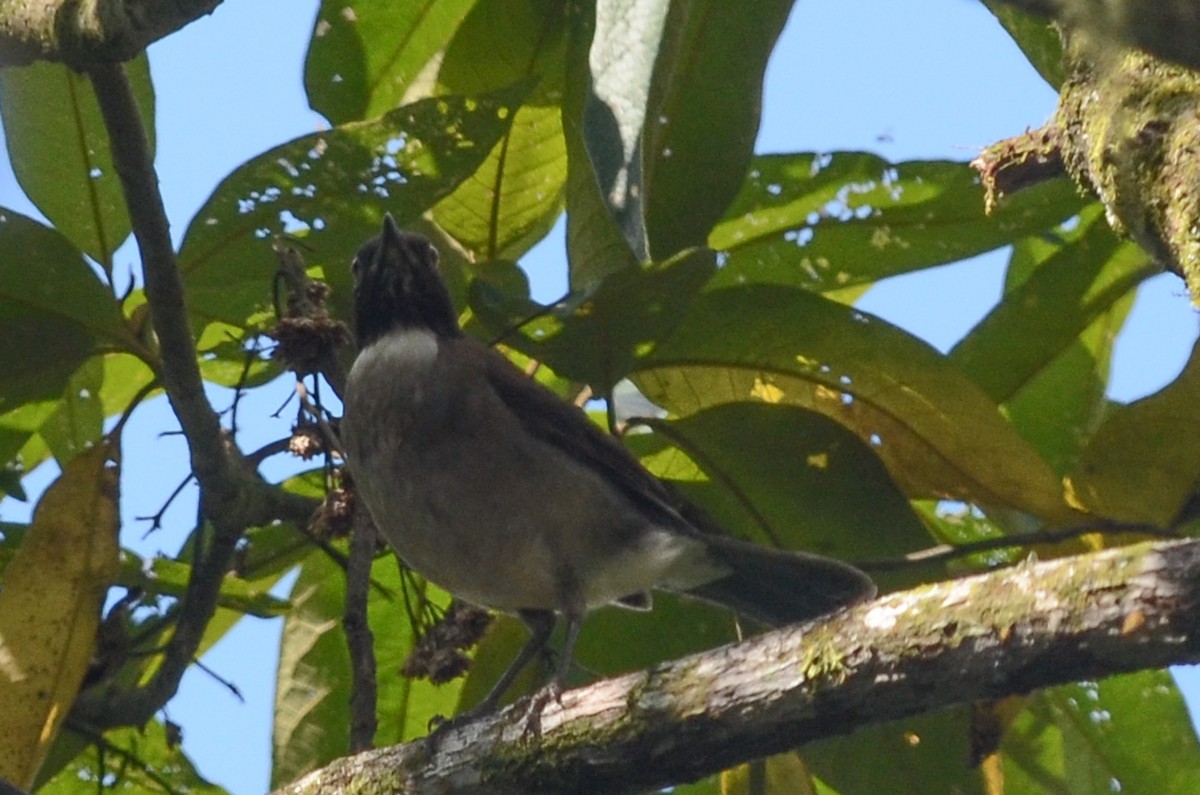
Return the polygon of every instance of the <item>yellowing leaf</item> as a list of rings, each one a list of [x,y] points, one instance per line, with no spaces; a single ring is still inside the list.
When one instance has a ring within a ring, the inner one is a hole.
[[[1196,346],[1184,370],[1176,380],[1155,394],[1116,409],[1100,426],[1082,453],[1076,471],[1070,476],[1069,485],[1073,499],[1096,515],[1113,519],[1169,526],[1196,488],[1200,466],[1200,440],[1193,431],[1195,408],[1200,400],[1200,346]]]
[[[24,541],[5,571],[0,598],[0,738],[0,777],[21,785],[30,785],[77,694],[91,656],[105,592],[118,572],[118,472],[107,464],[111,450],[105,445],[99,445],[73,459],[41,498]]]

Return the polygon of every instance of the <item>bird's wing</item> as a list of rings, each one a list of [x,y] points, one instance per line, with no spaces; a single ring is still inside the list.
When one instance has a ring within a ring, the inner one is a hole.
[[[694,530],[674,507],[671,494],[660,482],[646,471],[632,454],[612,436],[599,428],[579,409],[520,371],[500,354],[472,340],[462,339],[456,343],[470,346],[480,358],[488,382],[504,404],[530,434],[553,446],[603,475],[656,523],[689,531]]]

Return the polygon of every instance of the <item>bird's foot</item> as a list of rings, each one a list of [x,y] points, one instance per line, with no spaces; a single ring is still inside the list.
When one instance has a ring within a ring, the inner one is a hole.
[[[529,696],[525,709],[523,737],[540,737],[542,730],[542,715],[545,709],[552,701],[561,705],[564,687],[560,682],[552,681],[539,691]]]

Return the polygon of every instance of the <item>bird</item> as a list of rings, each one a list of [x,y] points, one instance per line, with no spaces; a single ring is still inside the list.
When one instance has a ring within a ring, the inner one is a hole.
[[[715,532],[640,464],[617,438],[598,427],[582,410],[526,375],[497,350],[465,334],[438,265],[438,251],[425,237],[403,231],[387,213],[380,233],[362,245],[353,259],[353,330],[358,352],[347,378],[339,434],[356,491],[381,533],[404,563],[460,600],[520,617],[531,637],[470,716],[492,712],[523,668],[545,648],[560,619],[566,622],[564,638],[548,691],[562,693],[584,616],[605,604],[647,609],[652,589],[673,591],[725,606],[741,615],[773,626],[808,621],[873,597],[877,589],[867,575],[851,565],[819,555],[768,548]]]

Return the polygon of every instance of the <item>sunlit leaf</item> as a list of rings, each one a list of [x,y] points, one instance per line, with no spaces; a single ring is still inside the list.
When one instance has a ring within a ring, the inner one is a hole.
[[[1035,694],[1004,738],[1001,747],[1006,792],[1019,794],[1057,792],[1103,795],[1115,792],[1151,792],[1163,795],[1190,795],[1200,787],[1200,747],[1183,699],[1167,671],[1145,671],[1101,680],[1062,686]]]
[[[105,782],[105,791],[137,793],[188,793],[192,795],[224,795],[226,790],[204,779],[183,751],[176,736],[157,718],[144,726],[113,729],[104,733],[105,748],[103,752],[89,744],[52,779],[37,790],[40,795],[94,795],[97,791],[97,782]]]
[[[997,402],[1006,402],[1045,365],[1074,342],[1087,327],[1142,281],[1160,270],[1135,243],[1119,241],[1109,227],[1099,207],[1094,205],[1082,218],[1078,229],[1059,245],[1030,241],[1027,246],[1040,246],[1046,257],[1007,290],[1004,299],[949,353],[950,359],[973,378]]]
[[[113,253],[129,234],[131,228],[123,194],[112,160],[108,135],[89,78],[61,63],[39,62],[28,66],[0,69],[0,113],[3,117],[6,144],[13,169],[24,193],[67,239],[109,271]],[[139,106],[141,122],[153,148],[155,103],[147,56],[143,54],[124,65]]]
[[[1200,436],[1180,430],[1192,427],[1200,401],[1200,343],[1196,343],[1186,367],[1177,379],[1155,394],[1116,409],[1105,419],[1082,452],[1076,470],[1069,476],[1073,497],[1095,514],[1114,519],[1170,526],[1196,489],[1200,470]]]
[[[603,156],[601,163],[620,162],[624,155],[623,144],[613,129],[601,125],[598,132],[593,131],[595,122],[588,109],[596,101],[591,89],[593,76],[591,55],[596,27],[596,5],[591,3],[568,4],[568,22],[567,89],[563,101],[563,125],[568,157],[567,208],[566,234],[570,285],[575,291],[593,288],[608,274],[635,266],[646,259],[644,247],[632,245],[626,238],[608,204],[600,181],[589,150],[594,149]]]
[[[673,335],[635,366],[635,381],[657,403],[683,416],[715,404],[750,400],[803,406],[824,413],[851,429],[871,444],[909,496],[950,496],[986,504],[1008,505],[1041,517],[1069,518],[1058,479],[1033,449],[1017,435],[984,393],[932,348],[888,323],[805,290],[763,284],[705,293],[691,303],[688,316]]]
[[[1029,440],[1060,475],[1072,470],[1082,446],[1098,424],[1107,402],[1105,395],[1113,344],[1131,305],[1134,285],[1158,270],[1151,259],[1133,243],[1117,241],[1097,205],[1085,210],[1076,229],[1019,240],[1010,259],[1004,299],[949,353],[950,358],[1001,404],[1016,428]]]
[[[322,265],[342,318],[348,316],[349,260],[364,241],[377,234],[383,213],[389,210],[399,223],[418,216],[472,173],[507,129],[528,87],[523,86],[478,98],[453,97],[424,100],[387,113],[378,120],[349,123],[328,131],[305,136],[252,159],[224,180],[190,224],[180,256],[197,332],[214,319],[240,328],[257,311],[265,323],[272,300],[276,259],[270,247],[273,236],[284,232],[303,237],[309,265]]]
[[[1060,36],[1051,21],[1027,12],[1013,5],[992,0],[984,0],[984,4],[994,15],[1028,59],[1035,70],[1054,89],[1059,89],[1066,78],[1066,68],[1063,62],[1063,48]]]
[[[453,95],[477,95],[524,79],[537,78],[537,84],[518,112],[511,126],[479,169],[433,209],[432,220],[478,260],[516,259],[547,233],[561,212],[567,167],[562,121],[566,44],[563,6],[529,0],[479,0],[445,53],[437,78],[439,91]]]
[[[398,3],[393,0],[325,0],[319,9],[305,65],[305,85],[311,107],[336,125],[376,117],[417,97],[412,96],[414,85],[426,67],[445,47],[476,0],[420,0]]]
[[[976,174],[967,164],[944,161],[914,161],[894,164],[868,152],[818,154],[761,155],[752,161],[748,180],[724,219],[714,227],[708,245],[728,253],[728,261],[712,288],[750,282],[785,284],[826,292],[963,259],[1053,227],[1078,212],[1085,202],[1069,179],[1059,179],[1018,192],[1004,200],[991,214],[985,213],[984,193]]]

